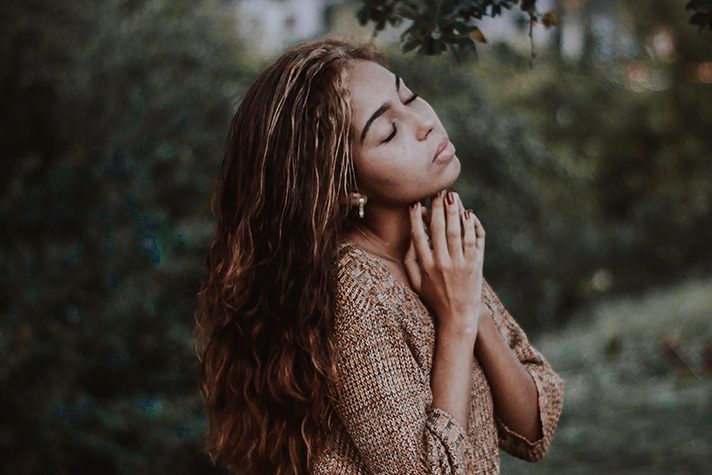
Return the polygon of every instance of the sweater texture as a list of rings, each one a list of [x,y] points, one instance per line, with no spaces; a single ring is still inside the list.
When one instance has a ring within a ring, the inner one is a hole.
[[[337,296],[335,322],[337,381],[335,411],[338,416],[325,445],[319,449],[309,470],[315,475],[416,474],[498,474],[500,470],[500,448],[516,457],[533,462],[542,458],[549,449],[563,406],[564,383],[541,354],[530,345],[524,332],[505,308],[488,283],[483,277],[482,302],[490,308],[497,328],[535,383],[543,435],[539,440],[531,441],[505,425],[494,413],[491,389],[473,350],[474,365],[470,412],[467,427],[463,426],[447,411],[432,406],[430,379],[435,339],[435,318],[415,292],[396,278],[385,264],[368,251],[350,242],[341,242],[337,259]]]

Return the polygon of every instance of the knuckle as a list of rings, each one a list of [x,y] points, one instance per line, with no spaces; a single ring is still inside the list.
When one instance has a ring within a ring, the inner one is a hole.
[[[447,272],[451,270],[452,269],[452,265],[449,261],[443,260],[442,259],[437,261],[436,265],[436,269],[440,272]]]

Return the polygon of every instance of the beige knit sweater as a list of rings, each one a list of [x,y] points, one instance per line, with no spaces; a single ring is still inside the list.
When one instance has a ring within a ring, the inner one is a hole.
[[[484,373],[473,352],[474,364],[471,408],[467,428],[463,428],[449,412],[433,407],[430,379],[435,333],[433,316],[412,289],[399,281],[381,261],[368,251],[348,242],[339,245],[337,299],[335,322],[338,378],[336,412],[339,418],[325,446],[320,449],[310,469],[316,475],[391,474],[498,474],[500,469],[500,448],[519,458],[534,461],[541,459],[548,450],[563,407],[563,382],[540,353],[529,344],[526,335],[504,307],[487,282],[483,280],[483,302],[493,310],[494,320],[499,330],[533,378],[537,389],[543,436],[540,440],[531,441],[507,427],[493,412],[492,394]]]

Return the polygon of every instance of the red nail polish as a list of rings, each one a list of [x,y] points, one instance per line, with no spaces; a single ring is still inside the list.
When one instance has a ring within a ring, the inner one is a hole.
[[[447,195],[447,201],[450,205],[454,204],[454,199],[453,192],[451,191],[449,191]]]

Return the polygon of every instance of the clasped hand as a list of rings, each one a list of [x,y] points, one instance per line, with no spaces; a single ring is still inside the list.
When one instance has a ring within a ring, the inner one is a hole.
[[[432,200],[430,212],[417,201],[410,207],[411,239],[404,263],[411,285],[434,313],[439,325],[465,332],[478,326],[481,311],[482,273],[484,257],[485,231],[481,223],[474,213],[465,209],[456,191],[450,191],[451,201],[447,199],[447,190],[441,190]]]

